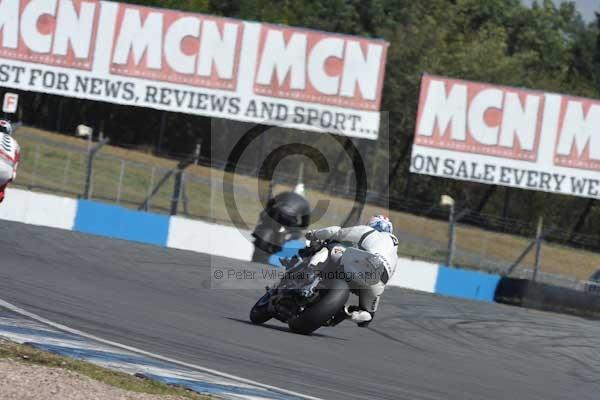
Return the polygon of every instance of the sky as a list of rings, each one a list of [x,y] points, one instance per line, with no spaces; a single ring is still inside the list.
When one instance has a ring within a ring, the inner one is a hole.
[[[585,21],[590,22],[594,20],[594,12],[600,12],[600,0],[576,0],[572,2],[574,2],[578,10],[582,16]],[[523,0],[523,4],[524,3],[528,5],[532,4],[533,0]],[[552,0],[557,4],[558,4],[566,0]]]

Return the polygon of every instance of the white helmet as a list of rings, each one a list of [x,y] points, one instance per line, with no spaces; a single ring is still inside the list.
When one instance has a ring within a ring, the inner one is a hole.
[[[2,119],[0,119],[0,133],[3,133],[9,135],[9,136],[12,135],[13,129],[11,124],[8,120]]]
[[[367,225],[376,230],[382,232],[393,233],[393,226],[389,218],[383,215],[375,215],[369,219]]]

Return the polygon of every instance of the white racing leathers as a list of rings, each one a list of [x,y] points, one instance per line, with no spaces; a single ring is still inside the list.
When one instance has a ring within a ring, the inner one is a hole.
[[[384,290],[385,286],[394,274],[398,260],[397,253],[398,239],[392,234],[377,231],[370,227],[362,225],[348,228],[343,228],[336,226],[320,229],[313,232],[313,238],[320,240],[331,240],[336,241],[349,248],[344,251],[336,247],[332,251],[331,258],[335,261],[339,260],[344,267],[344,271],[348,274],[351,262],[356,260],[360,252],[366,253],[380,265],[382,264],[386,271],[381,271],[376,280],[369,279],[362,276],[352,280],[351,286],[359,297],[359,307],[373,315],[377,310],[380,297]],[[322,259],[324,255],[318,254],[314,257]],[[340,254],[343,251],[343,253],[340,260]]]
[[[7,183],[13,181],[16,177],[16,172],[20,156],[20,149],[18,143],[9,135],[0,132],[0,188],[5,187]]]

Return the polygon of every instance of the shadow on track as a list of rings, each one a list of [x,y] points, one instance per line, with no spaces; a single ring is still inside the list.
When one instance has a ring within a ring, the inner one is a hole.
[[[245,320],[236,318],[226,317],[226,319],[240,323],[253,326],[284,332],[290,334],[295,334],[286,327],[282,326],[278,326],[270,324],[253,324],[252,322]],[[318,337],[338,340],[343,341],[348,341],[348,339],[334,336],[317,333],[314,333],[310,335],[301,335],[307,337]]]

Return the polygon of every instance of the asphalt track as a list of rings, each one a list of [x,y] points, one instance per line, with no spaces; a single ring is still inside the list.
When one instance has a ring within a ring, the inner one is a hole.
[[[247,323],[248,310],[263,291],[256,289],[238,289],[240,285],[262,286],[263,282],[211,278],[216,270],[258,271],[258,266],[200,254],[137,244],[52,229],[0,221],[0,298],[56,322],[111,340],[177,359],[324,399],[571,399],[597,399],[600,392],[600,322],[498,305],[456,300],[391,288],[386,293],[373,328],[361,329],[346,323],[309,337],[288,333],[285,325],[275,322],[260,327]]]

